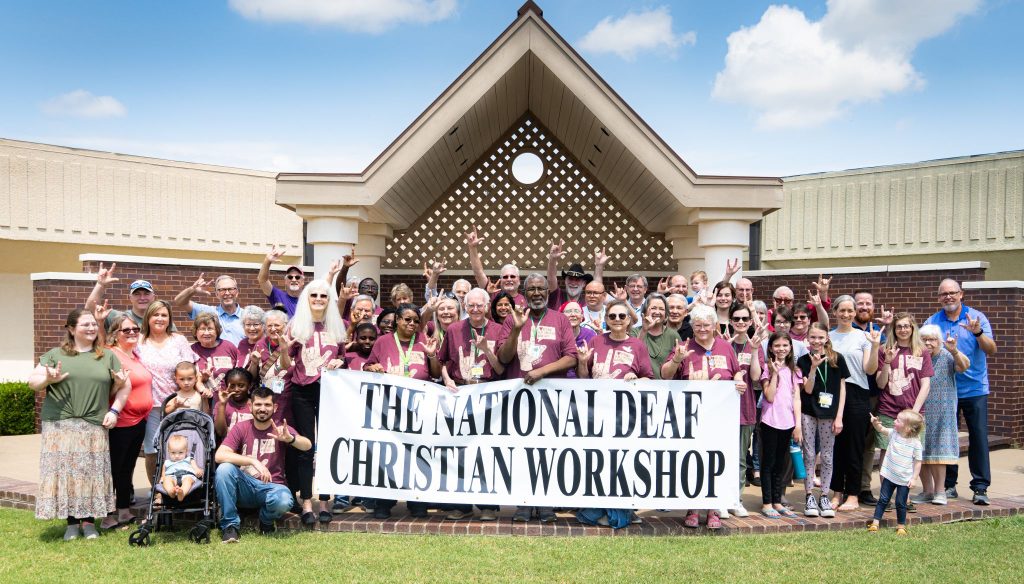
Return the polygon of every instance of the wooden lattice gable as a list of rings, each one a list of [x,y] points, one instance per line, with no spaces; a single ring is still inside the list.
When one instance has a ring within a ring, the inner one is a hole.
[[[568,252],[565,264],[579,260],[587,269],[593,268],[593,253],[596,247],[606,248],[612,258],[605,269],[611,271],[631,270],[646,273],[671,272],[675,266],[670,247],[661,234],[648,232],[548,130],[528,112],[459,178],[444,195],[406,230],[396,232],[387,247],[383,269],[417,269],[427,260],[445,258],[449,269],[470,269],[464,234],[475,225],[483,239],[481,252],[487,271],[494,272],[506,263],[513,263],[525,270],[546,268],[550,240],[563,239]],[[512,161],[522,152],[534,152],[544,161],[544,171],[541,179],[530,185],[521,184],[511,174]]]

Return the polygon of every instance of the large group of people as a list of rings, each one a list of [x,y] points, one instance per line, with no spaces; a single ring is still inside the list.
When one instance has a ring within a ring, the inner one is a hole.
[[[224,274],[208,282],[203,275],[169,301],[159,300],[151,282],[137,279],[128,286],[128,309],[112,310],[104,294],[118,282],[115,265],[98,270],[96,285],[84,305],[67,316],[65,342],[42,356],[29,385],[45,394],[42,410],[42,448],[37,517],[67,519],[66,539],[97,537],[97,527],[111,529],[131,522],[132,474],[141,447],[151,481],[168,480],[165,496],[180,498],[188,489],[157,466],[157,449],[170,447],[176,476],[197,471],[181,458],[181,445],[160,445],[155,439],[162,416],[181,408],[202,409],[213,417],[218,440],[215,481],[223,542],[239,540],[239,508],[258,507],[261,533],[273,532],[275,519],[292,509],[308,527],[359,504],[377,519],[389,519],[395,500],[350,499],[343,494],[313,492],[314,450],[322,372],[334,369],[371,371],[434,381],[457,393],[462,386],[501,379],[520,379],[528,385],[545,378],[722,380],[739,394],[740,493],[748,483],[762,488],[760,511],[765,517],[828,517],[878,502],[870,490],[875,451],[882,450],[884,504],[892,497],[901,517],[916,504],[942,504],[957,496],[958,418],[962,413],[970,435],[969,464],[974,504],[988,504],[987,357],[997,351],[992,329],[984,314],[963,304],[963,290],[951,278],[938,283],[939,310],[919,325],[915,314],[876,309],[869,289],[831,299],[828,277],[811,282],[806,303],[785,285],[767,294],[739,275],[739,260],[732,261],[714,286],[704,271],[662,278],[652,291],[644,275],[630,275],[622,286],[606,287],[603,276],[607,253],[595,250],[592,275],[576,262],[558,274],[566,255],[561,242],[551,243],[546,273],[521,274],[512,262],[502,267],[496,281],[486,274],[475,229],[465,237],[475,282],[457,280],[447,292],[437,285],[446,268],[443,259],[423,265],[427,283],[420,299],[408,284],[393,286],[385,303],[374,279],[348,278],[355,254],[335,261],[325,278],[308,280],[301,266],[287,266],[281,288],[270,281],[271,266],[283,257],[276,247],[267,254],[257,278],[267,307],[239,306],[238,280]],[[499,508],[407,502],[413,518],[439,509],[447,520],[496,520]],[[583,509],[579,521],[619,527],[640,519],[630,511]],[[803,450],[803,509],[785,498],[794,473],[791,443]],[[706,512],[702,523],[715,530],[729,514],[746,516],[749,512],[740,499]],[[558,516],[553,508],[520,506],[512,520],[551,522]],[[172,306],[190,312],[191,339],[173,323]],[[192,300],[212,285],[218,304],[209,306]],[[701,525],[701,514],[690,509],[683,520],[687,528]],[[906,502],[906,493],[919,476],[924,490]]]

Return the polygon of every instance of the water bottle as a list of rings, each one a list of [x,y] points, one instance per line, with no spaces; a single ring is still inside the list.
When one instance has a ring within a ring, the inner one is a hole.
[[[806,474],[801,446],[793,440],[791,443],[789,450],[794,466],[794,479],[806,479]]]

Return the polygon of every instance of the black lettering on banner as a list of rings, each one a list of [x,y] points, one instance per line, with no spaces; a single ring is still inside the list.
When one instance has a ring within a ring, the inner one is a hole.
[[[505,493],[512,493],[512,478],[509,464],[502,452],[500,447],[492,446],[491,448],[493,457],[492,476],[496,476],[495,469],[499,470],[503,482],[505,486]],[[514,447],[507,447],[509,459],[513,456]],[[491,493],[497,492],[492,488]]]
[[[402,490],[408,490],[410,486],[410,475],[412,456],[412,451],[413,445],[408,443],[402,443],[404,454],[402,461]]]
[[[667,392],[665,412],[661,425],[661,432],[658,438],[665,438],[665,432],[667,428],[671,428],[672,432],[671,438],[681,438],[675,404],[675,400],[671,391]]]
[[[533,492],[536,493],[538,485],[538,477],[540,478],[543,486],[544,494],[547,494],[551,475],[552,468],[555,462],[554,455],[555,448],[547,449],[525,448],[526,452],[531,485]],[[550,463],[548,461],[548,450],[550,450],[552,455]]]
[[[514,411],[513,424],[518,435],[522,437],[532,435],[537,421],[537,407],[533,393],[529,388],[522,388],[517,392],[513,402],[513,407]],[[526,405],[527,422],[525,429],[521,424],[521,420],[524,408],[521,403],[525,395]]]
[[[691,450],[687,452],[683,457],[681,479],[683,491],[686,496],[692,498],[697,496],[703,488],[704,476],[704,462],[699,453]],[[691,470],[696,475],[693,488],[690,488],[691,480],[690,482]],[[693,465],[690,464],[693,460]]]
[[[465,453],[466,447],[460,446],[456,448],[456,465],[457,480],[455,492],[462,493],[466,492],[465,489]]]
[[[506,390],[501,392],[501,428],[499,436],[509,436],[508,424],[510,415],[509,406],[509,396],[510,392]]]
[[[476,418],[473,407],[473,400],[469,399],[461,401],[465,402],[457,433],[458,436],[473,436],[477,435]],[[468,425],[468,433],[465,431]]]
[[[372,414],[374,410],[374,397],[380,386],[374,383],[362,383],[360,386],[360,393],[366,393],[363,427],[365,429],[370,429]]]
[[[723,474],[725,469],[725,459],[723,451],[709,451],[708,456],[709,460],[708,465],[709,469],[708,478],[708,488],[707,497],[716,497],[715,490],[715,479]],[[739,454],[743,457],[743,452]]]
[[[655,497],[661,498],[666,497],[676,498],[677,494],[676,488],[677,484],[677,469],[676,465],[677,451],[655,450]],[[669,488],[667,494],[663,489],[664,479],[669,478],[668,482]],[[669,459],[667,463],[663,460],[667,453]]]
[[[485,466],[482,452],[477,449],[469,484],[469,492],[494,493],[494,490],[488,488],[488,476],[485,470]],[[479,488],[474,487],[479,483]]]
[[[650,471],[648,467],[651,461],[651,453],[647,450],[638,450],[634,456],[634,472],[638,480],[643,486],[644,489],[641,493],[637,488],[635,480],[633,490],[636,497],[647,497],[650,493],[652,488]],[[646,463],[641,462],[641,456],[646,457]]]
[[[639,391],[640,397],[640,431],[639,438],[657,438],[657,432],[653,422],[654,412],[654,406],[657,402],[657,398],[658,392],[646,390],[648,391]]]
[[[433,433],[434,436],[440,435],[438,430],[443,426],[437,422],[438,417],[443,418],[443,423],[448,429],[448,436],[455,436],[455,428],[454,430],[455,418],[454,411],[458,400],[458,396],[446,395],[440,395],[437,399],[437,406],[435,414],[435,429]]]
[[[397,483],[395,479],[394,465],[396,464],[398,456],[398,449],[395,444],[388,442],[367,441],[368,451],[375,446],[379,448],[380,452],[380,459],[378,467],[378,472],[377,487],[382,488],[386,488],[397,489]],[[387,480],[387,486],[385,487],[385,476]]]
[[[418,479],[414,483],[415,489],[419,491],[425,491],[429,489],[433,479],[433,473],[431,461],[432,457],[430,447],[425,445],[421,445],[416,448],[416,464],[418,472],[418,478],[424,478],[426,482],[421,485]]]
[[[584,495],[588,496],[592,496],[596,493],[597,496],[605,496],[605,490],[600,476],[604,466],[604,456],[602,451],[597,449],[584,449],[585,454],[587,471],[587,481]]]
[[[353,439],[351,444],[352,462],[351,483],[355,485],[372,486],[372,470],[374,467],[374,457],[372,449],[367,442],[359,439]],[[360,480],[360,467],[363,467],[362,478]]]
[[[698,409],[702,402],[702,396],[699,392],[683,391],[684,399],[685,416],[684,425],[685,429],[683,439],[693,439],[693,426],[697,424],[698,413]]]
[[[582,478],[582,470],[581,461],[578,453],[572,449],[564,449],[559,453],[557,469],[559,489],[564,496],[571,496],[576,494],[579,489]],[[567,464],[571,464],[571,484],[567,485],[566,481],[568,478],[566,474],[567,468]],[[545,482],[545,494],[547,489],[546,480]],[[568,462],[567,458],[572,458]]]
[[[347,474],[343,477],[339,477],[338,470],[338,461],[339,451],[343,443],[347,448],[350,441],[346,438],[338,438],[335,442],[332,448],[330,460],[330,468],[333,481],[337,484],[342,484],[348,480],[348,475]]]
[[[629,450],[624,450],[610,449],[609,480],[609,496],[630,496],[629,487],[623,466],[626,461]]]
[[[580,419],[578,408],[576,401],[576,391],[570,391],[567,402],[566,415],[561,436],[565,437],[569,436],[568,431],[569,426],[574,427],[573,436],[578,437],[583,436],[583,431]]]
[[[631,391],[627,390],[615,390],[616,418],[617,422],[614,437],[619,438],[626,437],[632,435],[636,425],[636,403]]]
[[[451,446],[436,446],[434,449],[434,456],[437,457],[440,453],[440,467],[439,471],[440,475],[440,479],[438,491],[443,492],[448,492],[448,459],[449,451],[454,452],[455,447]]]
[[[541,387],[537,391],[540,397],[542,414],[546,415],[552,427],[554,435],[558,436],[561,390],[553,390],[556,395],[556,401],[552,403],[550,395],[550,390]],[[539,417],[539,425],[536,436],[544,437],[544,415]]]

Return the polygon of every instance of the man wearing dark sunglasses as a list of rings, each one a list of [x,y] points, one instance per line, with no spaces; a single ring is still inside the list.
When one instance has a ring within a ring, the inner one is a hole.
[[[285,250],[279,250],[275,244],[262,263],[256,280],[262,292],[267,298],[270,305],[281,304],[290,319],[293,316],[298,298],[305,284],[304,272],[299,265],[289,265],[284,276],[285,284],[284,289],[278,288],[270,282],[269,276],[271,264],[279,262],[281,257],[285,254]]]

